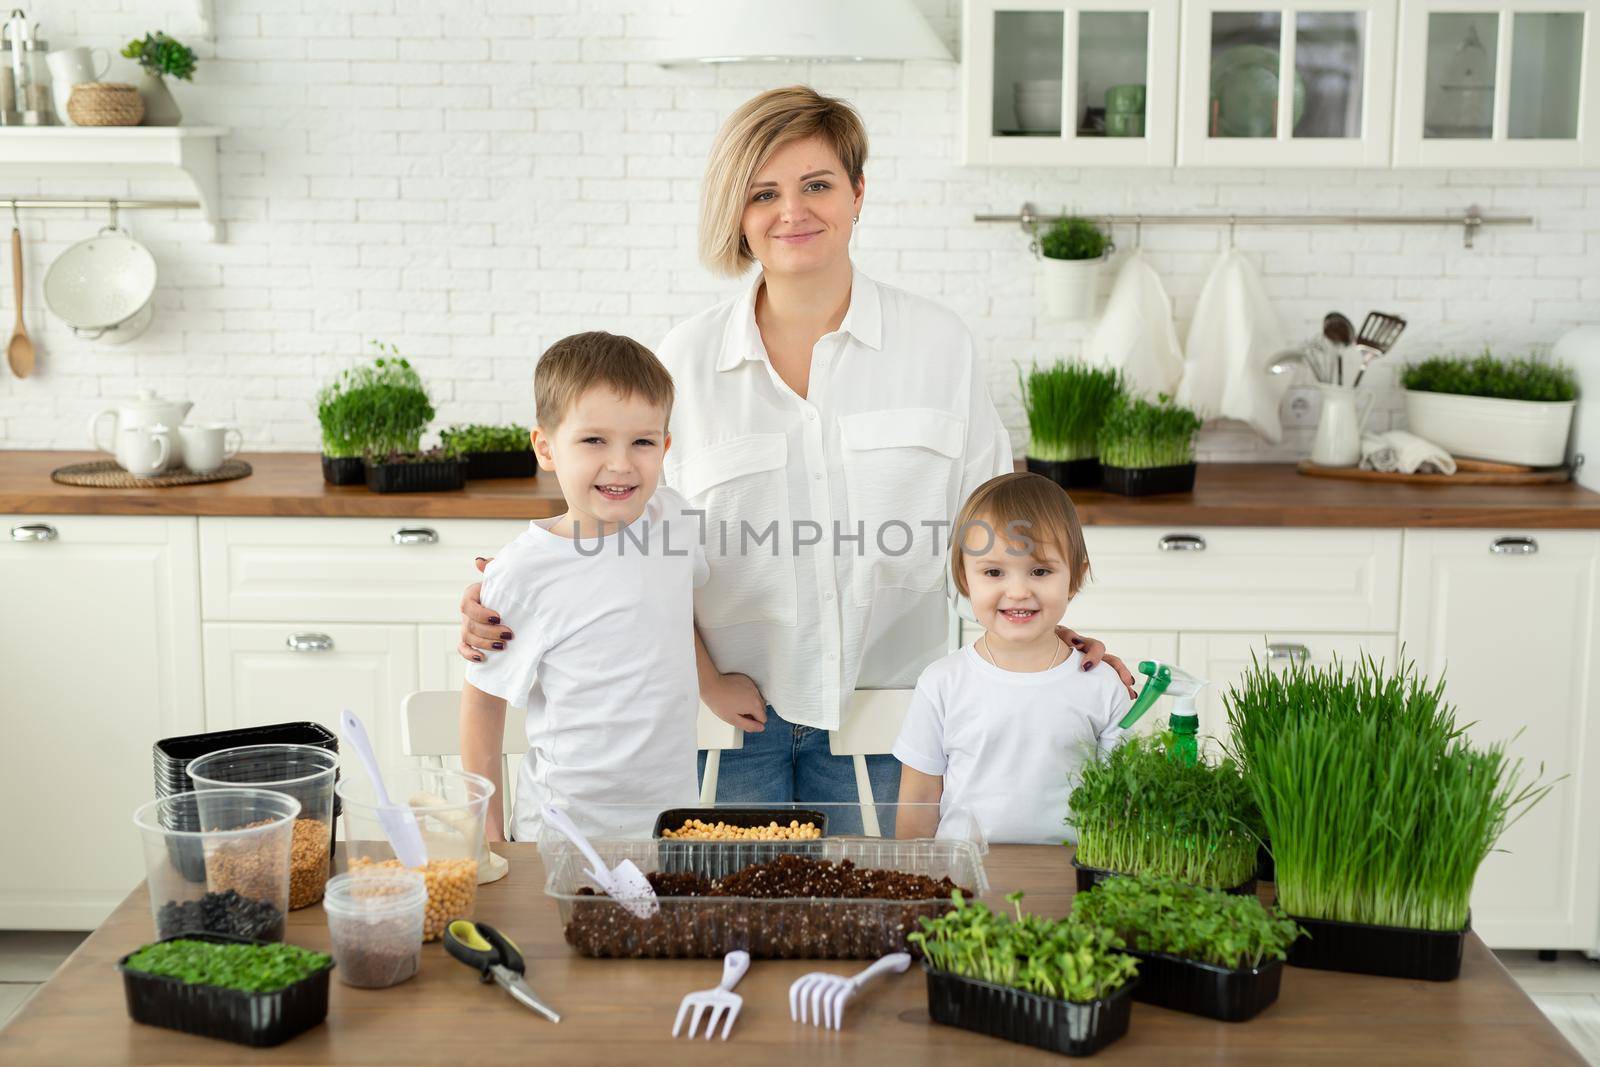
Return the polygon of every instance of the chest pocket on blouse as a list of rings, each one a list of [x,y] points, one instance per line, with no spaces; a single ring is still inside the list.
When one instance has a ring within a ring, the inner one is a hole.
[[[965,439],[965,420],[938,409],[891,409],[840,417],[850,529],[864,523],[865,535],[852,589],[858,604],[870,603],[875,588],[886,586],[929,592],[944,585],[945,554],[948,527],[936,530],[921,525],[924,521],[949,523],[959,502],[951,500],[955,467]]]
[[[698,449],[680,468],[675,485],[693,508],[705,510],[705,552],[710,578],[696,594],[696,618],[701,624],[712,627],[761,622],[794,625],[797,617],[795,563],[793,555],[787,473],[787,437],[780,433],[741,436]]]

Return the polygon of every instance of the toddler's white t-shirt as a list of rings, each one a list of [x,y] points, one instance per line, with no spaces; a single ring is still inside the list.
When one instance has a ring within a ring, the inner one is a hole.
[[[967,646],[929,665],[920,676],[893,753],[906,767],[944,779],[940,805],[942,830],[953,808],[968,808],[991,842],[1054,843],[1076,839],[1076,831],[1065,824],[1068,797],[1082,767],[1100,752],[1109,752],[1130,733],[1115,726],[1131,704],[1117,673],[1105,664],[1084,673],[1081,653],[1073,650],[1062,664],[1040,673],[1006,672],[983,658],[974,646]]]
[[[665,808],[696,803],[696,726],[699,703],[693,631],[693,591],[708,579],[698,515],[684,515],[685,500],[670,488],[658,487],[638,521],[605,539],[587,533],[573,540],[549,532],[554,519],[538,520],[497,554],[485,570],[481,598],[516,635],[506,648],[467,668],[466,682],[525,710],[528,751],[520,768],[513,817],[516,840],[537,841],[544,803],[568,810],[582,828],[584,808],[594,804],[623,804]]]

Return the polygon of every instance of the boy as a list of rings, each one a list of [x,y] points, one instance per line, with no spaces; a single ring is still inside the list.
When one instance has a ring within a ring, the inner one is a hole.
[[[1030,472],[997,476],[976,489],[963,506],[952,532],[950,555],[953,581],[987,631],[979,641],[929,665],[920,675],[902,730],[891,751],[903,763],[899,803],[939,804],[939,817],[901,808],[897,817],[897,837],[932,837],[954,807],[965,808],[992,841],[1023,843],[1061,842],[1068,795],[1081,768],[1097,751],[1109,751],[1128,735],[1116,725],[1131,703],[1115,672],[1104,665],[1084,674],[1081,653],[1064,644],[1055,630],[1088,574],[1089,564],[1081,528],[1070,499],[1054,482]]]
[[[657,483],[671,438],[667,428],[674,393],[670,375],[649,350],[629,338],[594,331],[559,340],[542,355],[535,372],[537,423],[530,436],[540,467],[555,473],[568,510],[553,519],[539,520],[497,554],[485,572],[482,594],[519,638],[500,653],[467,669],[460,714],[463,766],[500,784],[505,707],[526,707],[528,751],[520,769],[512,825],[515,840],[537,841],[544,804],[566,809],[586,829],[585,811],[595,804],[631,803],[656,809],[693,804],[696,798],[696,724],[698,697],[692,595],[707,577],[697,516],[684,514],[684,498]],[[498,818],[486,821],[489,840],[502,840]]]

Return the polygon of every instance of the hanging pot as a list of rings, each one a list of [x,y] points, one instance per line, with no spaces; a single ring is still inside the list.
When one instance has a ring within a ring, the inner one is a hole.
[[[1046,257],[1041,259],[1042,282],[1047,312],[1052,317],[1079,320],[1091,318],[1094,314],[1098,292],[1102,259],[1074,260],[1060,260]]]

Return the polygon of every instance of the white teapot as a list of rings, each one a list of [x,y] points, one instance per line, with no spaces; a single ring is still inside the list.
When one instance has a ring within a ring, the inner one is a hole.
[[[133,469],[146,467],[147,452],[138,450],[135,438],[129,438],[124,433],[125,429],[161,425],[168,428],[180,426],[193,404],[187,400],[167,400],[157,397],[153,390],[140,390],[136,399],[102,411],[92,417],[89,424],[90,442],[95,449],[113,453],[119,466],[130,472],[144,474],[149,471]],[[170,470],[181,468],[183,462],[181,440],[172,433],[163,469]],[[113,420],[110,445],[103,442],[100,428],[102,423],[109,415]]]

